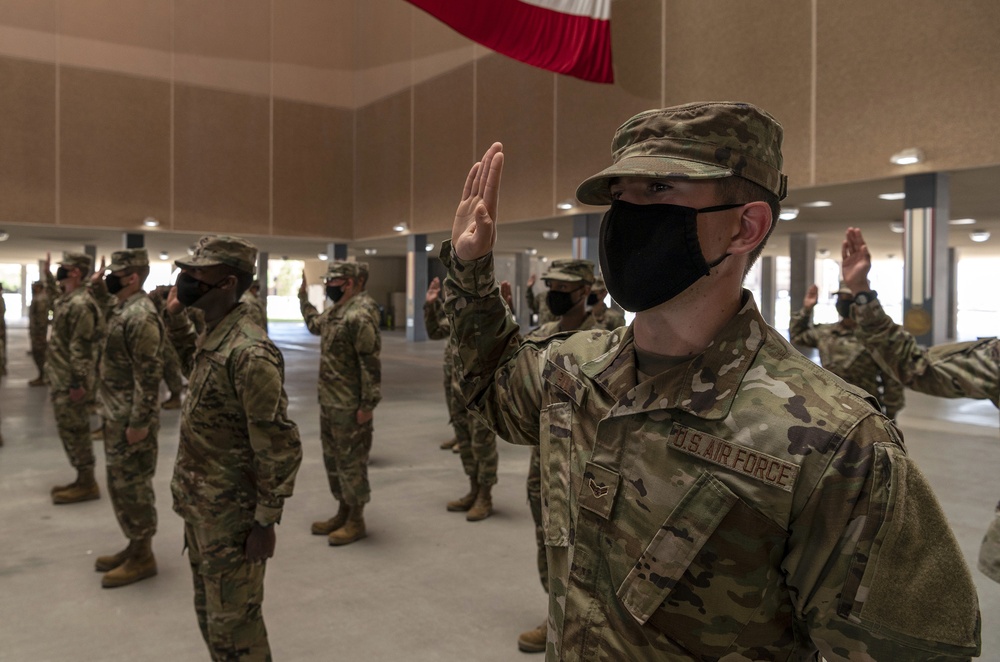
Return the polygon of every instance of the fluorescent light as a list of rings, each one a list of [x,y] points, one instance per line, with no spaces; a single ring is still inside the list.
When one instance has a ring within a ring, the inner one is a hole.
[[[158,254],[160,259],[165,261],[169,259],[169,255],[167,251],[162,251]]]
[[[911,165],[921,163],[924,159],[924,153],[918,148],[906,148],[894,154],[890,157],[890,162],[897,165]]]
[[[958,226],[963,225],[972,225],[976,223],[976,219],[968,218],[963,218],[959,219],[955,219],[949,220],[949,224]]]
[[[536,248],[529,248],[525,250],[525,253],[532,256],[537,255],[537,251],[538,252]]]
[[[559,236],[559,232],[554,230],[544,230],[542,233],[543,238],[547,240],[556,240]]]
[[[10,235],[6,231],[0,230],[0,242],[9,240]]]
[[[144,226],[149,227],[155,227],[159,226],[159,221],[152,217],[146,217],[142,222]]]
[[[969,238],[974,242],[980,243],[988,241],[992,234],[988,231],[983,230],[981,231],[974,231],[969,233]]]
[[[832,202],[828,201],[821,200],[801,204],[802,207],[815,208],[819,208],[828,207],[832,206]]]
[[[433,243],[427,243],[425,247],[425,251],[427,252],[431,252],[434,250],[435,244]]]
[[[327,261],[328,259],[328,254],[326,253],[322,253],[322,252],[317,254],[318,259],[323,261]]]
[[[879,194],[878,197],[880,199],[890,201],[903,200],[906,196],[904,192],[895,192],[893,193],[887,193]]]
[[[405,232],[408,228],[407,224],[404,222],[400,222],[402,223],[398,223],[392,227],[393,230],[397,232]]]
[[[783,208],[780,213],[779,219],[783,221],[789,221],[794,220],[798,217],[799,213],[798,208],[791,207],[787,208]]]
[[[890,227],[891,231],[895,233],[900,234],[904,233],[905,229],[904,223],[901,221],[890,221]]]
[[[366,248],[364,250],[364,254],[367,256],[377,255],[377,249],[375,248]]]
[[[556,205],[559,210],[567,211],[573,209],[575,206],[575,201],[572,199],[568,199],[560,202]]]

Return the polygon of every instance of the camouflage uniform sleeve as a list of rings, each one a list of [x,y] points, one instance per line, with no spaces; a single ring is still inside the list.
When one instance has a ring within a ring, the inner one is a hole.
[[[264,526],[280,521],[284,500],[292,495],[296,475],[302,459],[302,450],[297,425],[287,417],[287,397],[284,390],[283,360],[275,347],[261,344],[246,349],[235,356],[232,379],[236,393],[246,414],[250,442],[254,455],[257,497],[254,521]]]
[[[499,285],[495,279],[492,253],[476,261],[466,262],[456,256],[448,240],[442,247],[442,259],[449,271],[445,284],[445,304],[457,341],[455,368],[462,398],[499,436],[512,443],[537,445],[539,441],[540,397],[542,390],[542,369],[545,364],[544,349],[530,342],[522,347],[519,327],[499,293]]]
[[[827,662],[848,662],[852,660],[890,660],[897,662],[968,659],[980,652],[980,615],[975,587],[959,546],[926,479],[906,455],[895,429],[881,416],[869,415],[841,435],[842,441],[800,510],[793,515],[783,568],[793,601],[798,629],[806,631]]]
[[[49,271],[45,270],[41,275],[44,289],[50,301],[50,305],[54,305],[54,303],[61,294],[55,276]]]
[[[538,297],[533,291],[533,287],[527,287],[525,290],[525,296],[527,304],[530,310],[535,314],[539,314],[539,306]]]
[[[360,375],[360,381],[359,408],[366,411],[372,411],[377,405],[381,399],[381,370],[380,351],[381,345],[379,331],[373,319],[367,312],[362,311],[353,319],[354,333],[354,348],[357,355]]]
[[[85,386],[88,382],[89,377],[96,372],[94,344],[99,341],[100,330],[97,309],[90,307],[94,304],[85,305],[78,303],[72,308],[72,333],[69,344],[71,380],[70,388]]]
[[[789,338],[791,343],[802,346],[814,348],[818,347],[819,338],[819,334],[812,322],[812,310],[802,308],[791,315],[789,326]]]
[[[899,412],[905,405],[905,391],[904,387],[893,375],[882,370],[879,371],[883,387],[883,391],[880,399],[885,411],[887,417],[894,420]]]
[[[131,410],[128,423],[129,427],[140,429],[148,428],[158,414],[159,408],[159,387],[163,371],[163,358],[160,350],[163,340],[163,328],[158,318],[151,314],[147,316],[129,318],[125,326],[125,340],[130,354],[134,383]]]
[[[110,294],[103,279],[90,283],[89,290],[103,315],[107,319],[118,304],[118,300]]]
[[[935,346],[929,349],[920,348],[913,336],[892,321],[875,299],[864,306],[853,305],[852,312],[859,325],[856,334],[870,352],[880,367],[911,389],[931,395],[952,398],[964,397],[989,400],[1000,407],[1000,341],[993,339]]]
[[[185,378],[189,378],[193,367],[197,344],[197,334],[193,324],[188,315],[186,309],[174,314],[165,311],[166,328],[168,340],[173,346],[178,356],[182,374]]]
[[[447,339],[450,335],[451,327],[443,306],[439,299],[431,303],[424,302],[424,315],[425,327],[429,338],[433,340]]]
[[[322,325],[318,319],[320,314],[316,307],[309,302],[307,295],[300,292],[299,296],[301,313],[305,322],[307,328],[313,335],[320,335],[322,330]]]

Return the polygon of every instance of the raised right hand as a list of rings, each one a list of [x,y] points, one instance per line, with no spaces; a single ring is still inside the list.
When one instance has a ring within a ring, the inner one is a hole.
[[[308,285],[306,276],[305,271],[303,271],[302,280],[299,290],[299,295],[306,295],[308,292]]]
[[[457,208],[452,230],[452,245],[459,258],[468,261],[478,259],[489,254],[496,242],[496,225],[499,190],[504,160],[501,143],[495,142],[487,151],[480,162],[475,164],[470,170],[464,188],[462,198]]]
[[[854,294],[871,289],[868,277],[871,267],[871,256],[860,229],[853,227],[847,229],[842,247],[842,277]]]
[[[810,310],[815,307],[818,301],[818,289],[817,285],[813,284],[808,289],[803,301],[803,307]]]
[[[438,277],[434,277],[430,283],[426,295],[426,303],[433,303],[437,300],[440,293],[441,287],[440,279]]]

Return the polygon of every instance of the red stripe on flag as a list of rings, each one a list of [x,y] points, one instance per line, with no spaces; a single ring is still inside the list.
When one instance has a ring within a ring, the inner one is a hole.
[[[470,39],[500,53],[530,65],[593,82],[613,83],[610,26],[610,21],[568,14],[514,0],[407,0]]]

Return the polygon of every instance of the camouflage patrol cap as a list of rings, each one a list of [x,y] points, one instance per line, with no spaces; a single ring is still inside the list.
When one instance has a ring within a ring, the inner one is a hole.
[[[369,274],[369,264],[366,262],[356,262],[358,269],[358,275],[363,281],[367,281]]]
[[[69,252],[64,252],[60,264],[65,267],[70,268],[78,268],[85,273],[89,273],[93,267],[93,259],[88,255],[83,253]]]
[[[542,277],[543,280],[549,280],[569,282],[585,282],[589,284],[593,283],[595,279],[594,274],[594,266],[593,262],[586,260],[555,260]]]
[[[148,253],[146,249],[125,249],[127,250],[115,251],[112,255],[111,262],[107,269],[112,272],[120,271],[132,267],[143,267],[149,265]]]
[[[232,236],[205,236],[200,239],[193,255],[187,259],[175,260],[175,265],[182,268],[196,268],[223,265],[227,265],[246,273],[254,274],[257,257],[257,248],[247,240]]]
[[[331,261],[328,265],[327,271],[325,279],[330,280],[340,278],[357,278],[361,272],[359,263],[344,261]]]
[[[781,173],[782,161],[781,147],[783,132],[781,125],[768,113],[748,103],[728,102],[699,102],[644,112],[632,117],[618,128],[612,143],[613,165],[585,180],[577,189],[577,198],[585,204],[598,205],[610,204],[609,180],[628,176],[664,178],[717,179],[735,175],[756,183],[783,199],[786,195],[787,177]]]

